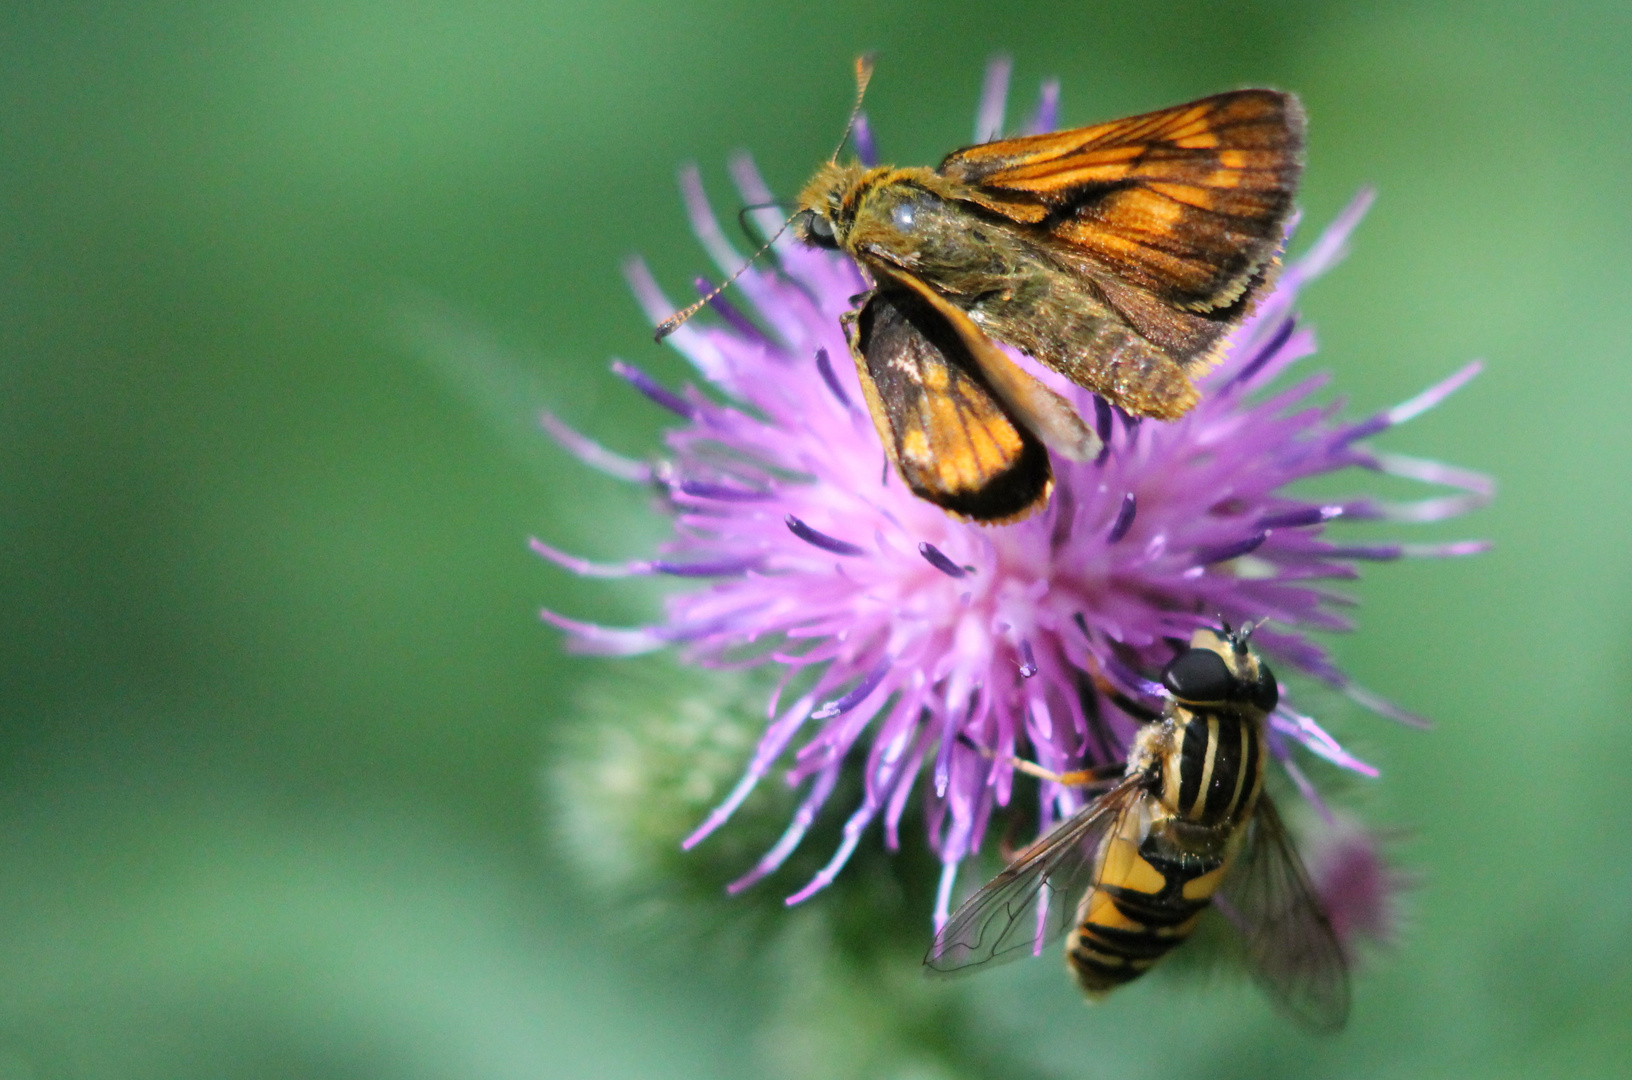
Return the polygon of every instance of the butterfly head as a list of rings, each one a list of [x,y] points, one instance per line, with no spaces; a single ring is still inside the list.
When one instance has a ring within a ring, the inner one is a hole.
[[[843,248],[853,218],[856,195],[864,185],[868,169],[859,163],[844,164],[830,162],[823,165],[801,192],[792,225],[796,235],[803,241],[814,246],[832,249]]]

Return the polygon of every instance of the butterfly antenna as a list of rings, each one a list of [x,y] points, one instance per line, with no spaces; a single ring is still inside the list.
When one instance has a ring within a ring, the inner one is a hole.
[[[866,53],[857,57],[855,63],[856,95],[841,138],[829,160],[836,163],[839,155],[851,135],[860,112],[867,87],[872,75],[874,66],[874,54]]]
[[[661,342],[732,284],[763,254],[779,239],[792,223],[794,217],[790,216],[774,234],[733,274],[701,299],[672,315],[659,324],[655,333],[655,340]]]
[[[667,318],[656,327],[655,338],[660,343],[733,283],[784,234],[797,216],[797,212],[785,220],[779,229],[731,276],[701,299]],[[839,153],[849,138],[859,114],[866,89],[874,67],[873,54],[860,55],[855,62],[857,93],[843,135],[830,160],[836,162]]]

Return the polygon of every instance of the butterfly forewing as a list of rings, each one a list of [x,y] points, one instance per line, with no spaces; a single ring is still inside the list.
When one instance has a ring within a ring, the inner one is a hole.
[[[1144,775],[1131,776],[1021,852],[1008,867],[964,902],[936,936],[924,963],[934,970],[948,972],[1030,956],[1057,940],[1075,925],[1078,900],[1093,881],[1101,841],[1130,798],[1138,796]],[[1047,894],[1046,919],[1039,937],[1038,897]]]
[[[1001,141],[958,150],[944,159],[939,172],[971,189],[970,199],[1017,221],[1044,227],[1066,253],[1082,256],[1124,281],[1150,291],[1175,307],[1201,312],[1234,304],[1276,254],[1302,166],[1304,117],[1293,96],[1259,88],[1223,94],[1165,110],[1075,130]]]
[[[1344,1026],[1350,1006],[1347,961],[1322,904],[1315,895],[1303,865],[1272,802],[1266,797],[1259,801],[1246,848],[1220,892],[1240,923],[1250,967],[1265,990],[1286,1010],[1318,1030],[1334,1031]]]
[[[1028,512],[1045,500],[1052,482],[1048,454],[1036,436],[1015,419],[989,387],[959,336],[919,298],[905,291],[878,291],[867,301],[852,324],[851,347],[864,392],[880,437],[913,493],[957,514],[983,521],[1011,520]]]

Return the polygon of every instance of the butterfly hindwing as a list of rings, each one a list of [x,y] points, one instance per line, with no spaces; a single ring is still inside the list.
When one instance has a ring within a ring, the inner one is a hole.
[[[959,335],[925,301],[907,291],[876,290],[849,324],[851,352],[879,435],[901,476],[914,493],[955,514],[986,523],[1021,518],[1042,504],[1052,485],[1048,454],[1040,440],[1013,417],[987,384]]]

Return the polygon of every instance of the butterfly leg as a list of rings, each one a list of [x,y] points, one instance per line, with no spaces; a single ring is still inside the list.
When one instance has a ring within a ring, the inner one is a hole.
[[[854,347],[857,343],[857,331],[856,324],[865,305],[877,293],[877,289],[869,289],[863,292],[849,296],[850,309],[840,314],[839,320],[848,340]]]

